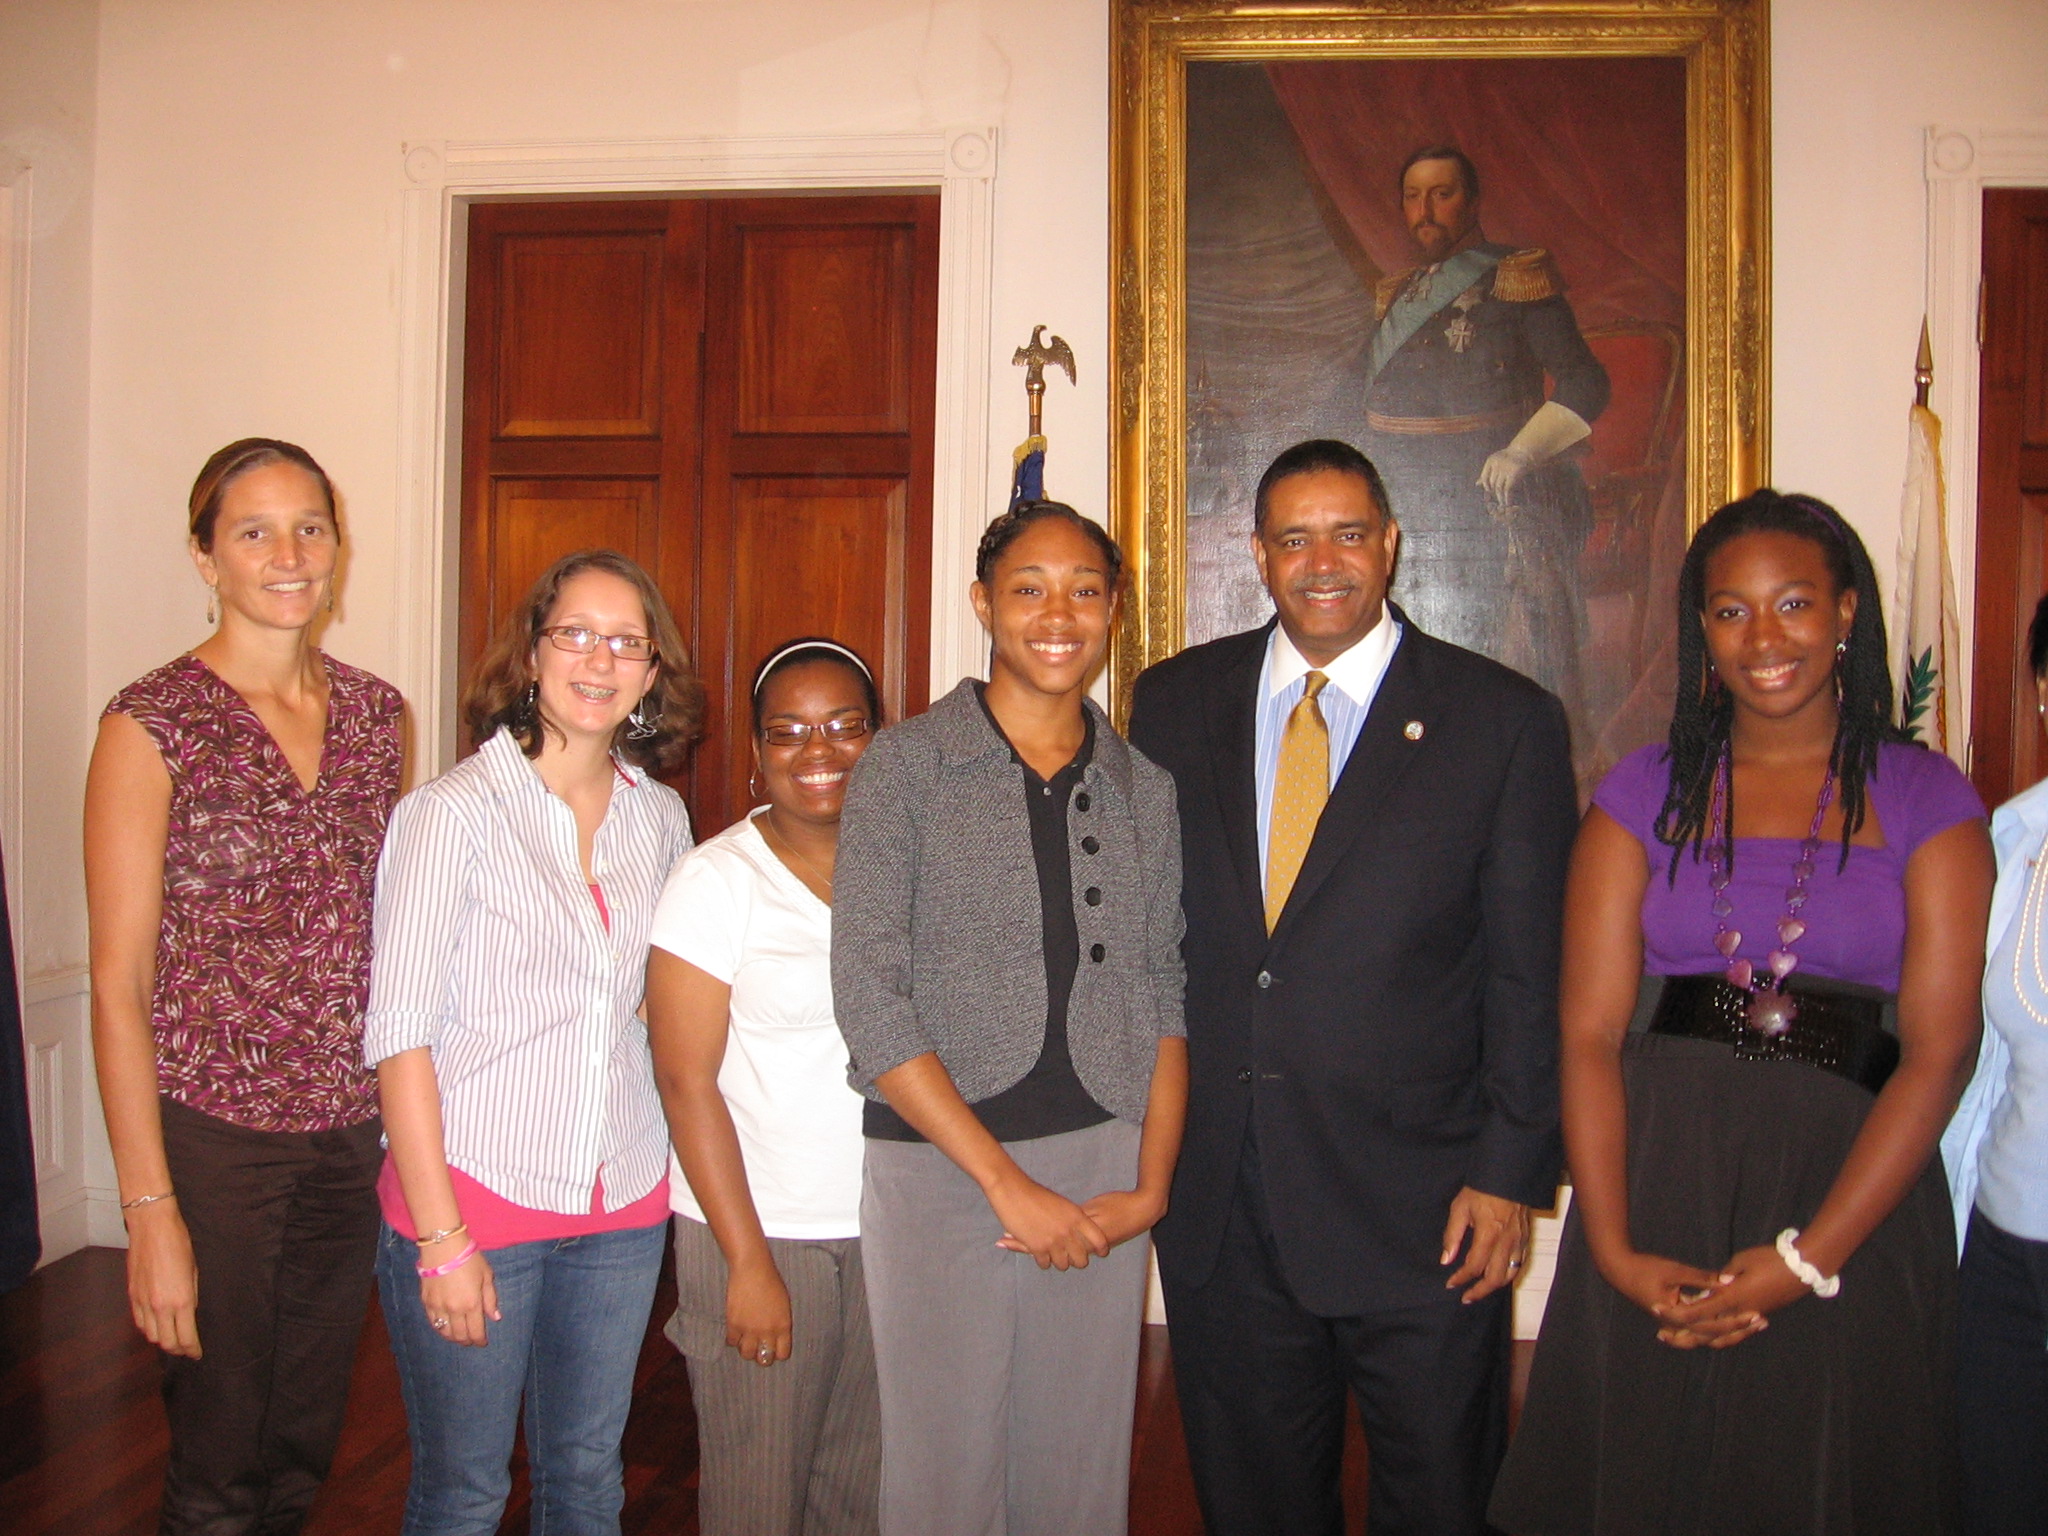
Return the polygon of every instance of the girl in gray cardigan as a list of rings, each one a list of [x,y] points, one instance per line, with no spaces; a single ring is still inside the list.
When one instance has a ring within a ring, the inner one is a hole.
[[[995,521],[982,539],[971,600],[993,643],[990,682],[965,681],[923,715],[882,733],[858,766],[845,803],[835,881],[832,966],[837,1019],[849,1047],[851,1081],[868,1097],[861,1229],[882,1402],[884,1536],[984,1530],[1114,1536],[1125,1531],[1131,1427],[1150,1228],[1163,1213],[1185,1111],[1179,836],[1170,778],[1121,739],[1084,693],[1106,650],[1121,578],[1121,554],[1102,528],[1060,503],[1026,502]]]

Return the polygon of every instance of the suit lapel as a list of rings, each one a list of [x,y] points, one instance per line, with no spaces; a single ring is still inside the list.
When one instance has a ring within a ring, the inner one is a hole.
[[[1379,811],[1418,754],[1419,735],[1413,739],[1407,734],[1411,721],[1420,724],[1425,734],[1436,711],[1424,680],[1425,664],[1420,656],[1428,642],[1403,615],[1404,632],[1350,755],[1320,818],[1300,872],[1273,936],[1277,942],[1364,828]]]
[[[1226,842],[1238,875],[1239,891],[1263,934],[1264,918],[1263,877],[1259,862],[1255,773],[1255,726],[1257,686],[1272,622],[1245,637],[1247,642],[1225,663],[1215,688],[1208,692],[1209,717],[1205,724],[1210,737],[1215,791]]]

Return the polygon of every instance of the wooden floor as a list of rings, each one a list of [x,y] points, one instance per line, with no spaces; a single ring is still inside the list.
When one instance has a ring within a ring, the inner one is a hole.
[[[89,1248],[46,1267],[19,1291],[0,1299],[0,1529],[8,1536],[150,1536],[168,1445],[155,1359],[129,1321],[121,1252]],[[358,1352],[346,1424],[334,1469],[307,1528],[310,1536],[396,1531],[410,1461],[396,1371],[375,1303]],[[685,1366],[650,1320],[624,1443],[626,1535],[697,1536],[695,1425]],[[1132,1536],[1198,1536],[1200,1531],[1173,1389],[1165,1329],[1146,1328],[1133,1439]],[[1354,1421],[1346,1469],[1347,1528],[1362,1533],[1363,1452]],[[516,1466],[514,1490],[500,1533],[528,1531],[524,1466]],[[663,1319],[673,1307],[673,1282],[666,1270],[652,1318]],[[1519,1402],[1530,1346],[1516,1345],[1515,1398]]]

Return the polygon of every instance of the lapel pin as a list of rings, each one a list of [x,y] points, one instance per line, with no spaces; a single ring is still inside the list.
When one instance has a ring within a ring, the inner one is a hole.
[[[1419,741],[1425,735],[1425,725],[1419,720],[1409,720],[1403,728],[1403,735],[1410,741]]]

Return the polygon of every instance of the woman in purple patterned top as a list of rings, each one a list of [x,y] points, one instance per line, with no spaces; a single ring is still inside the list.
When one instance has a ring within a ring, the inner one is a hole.
[[[1729,1532],[1931,1536],[1957,1529],[1953,1369],[1956,1243],[1936,1142],[1974,1061],[1992,858],[1981,803],[1955,764],[1897,731],[1879,596],[1861,539],[1823,502],[1764,490],[1720,510],[1696,535],[1678,584],[1679,695],[1668,743],[1625,758],[1598,789],[1576,845],[1568,888],[1561,1002],[1563,1119],[1575,1195],[1517,1436],[1496,1485],[1489,1519],[1515,1536],[1690,1536]]]
[[[246,438],[211,456],[190,493],[190,547],[219,627],[202,645],[122,689],[104,713],[87,786],[85,834],[97,1072],[129,1235],[129,1294],[135,1323],[163,1352],[172,1445],[160,1527],[166,1532],[297,1531],[333,1456],[375,1253],[380,1136],[375,1076],[362,1063],[373,871],[403,767],[402,700],[391,686],[316,649],[312,632],[330,606],[340,536],[329,479],[301,447]]]

